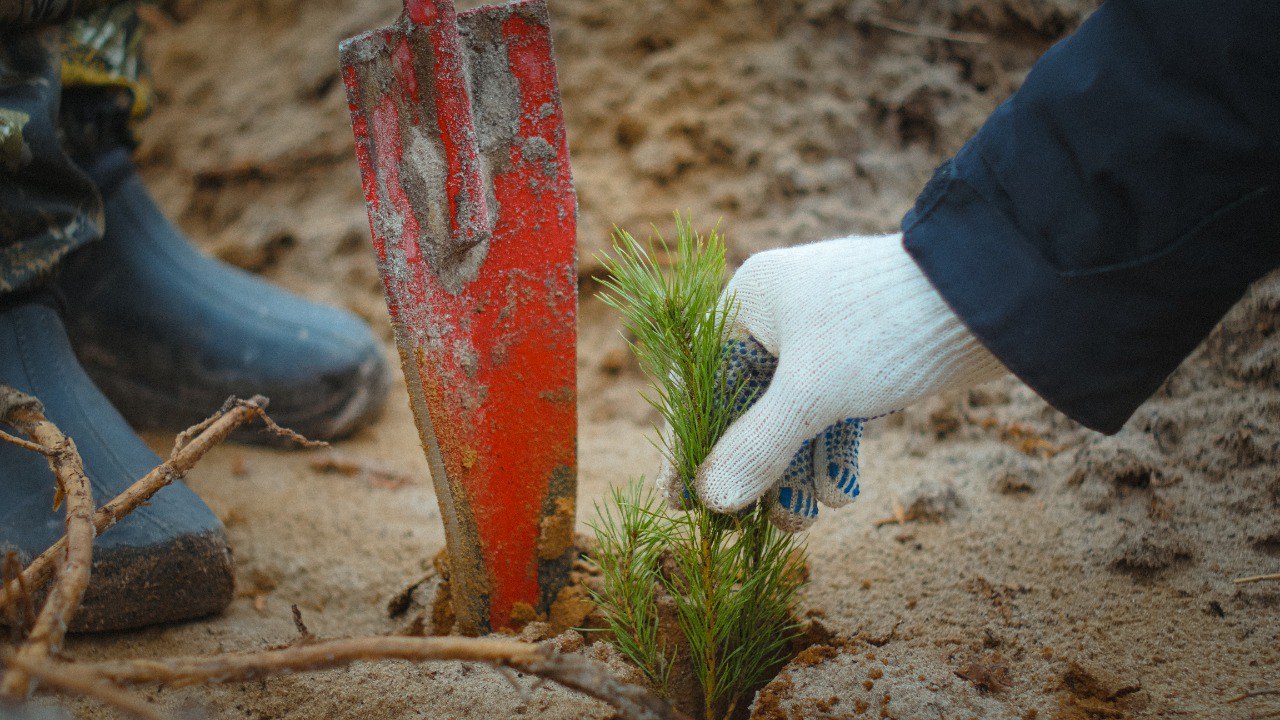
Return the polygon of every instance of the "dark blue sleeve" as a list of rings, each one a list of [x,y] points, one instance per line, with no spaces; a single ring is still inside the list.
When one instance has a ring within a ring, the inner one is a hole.
[[[1055,407],[1090,428],[1113,433],[1199,343],[1253,281],[1280,263],[1280,1],[1261,0],[1206,3],[1201,0],[1109,0],[1072,35],[1051,48],[1035,65],[1021,88],[999,108],[956,156],[940,167],[902,223],[906,248],[968,327],[1010,370]]]

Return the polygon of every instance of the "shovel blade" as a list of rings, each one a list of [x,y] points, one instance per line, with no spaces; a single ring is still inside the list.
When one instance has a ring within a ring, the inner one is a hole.
[[[545,1],[533,0],[457,14],[446,0],[411,0],[397,25],[350,39],[341,46],[343,67],[375,249],[416,421],[430,464],[449,545],[451,591],[459,630],[473,634],[510,626],[545,612],[567,580],[572,559],[576,485],[576,209]]]

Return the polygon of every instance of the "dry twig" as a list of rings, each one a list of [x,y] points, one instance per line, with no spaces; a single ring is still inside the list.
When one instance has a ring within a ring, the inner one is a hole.
[[[69,695],[89,697],[141,720],[164,720],[165,715],[141,698],[119,689],[104,681],[97,675],[83,671],[74,664],[50,662],[36,663],[10,656],[4,660],[11,666],[40,681],[43,686]]]
[[[15,654],[16,666],[11,666],[0,682],[0,695],[25,699],[31,688],[30,676],[24,668],[25,664],[42,662],[60,647],[68,625],[78,608],[89,581],[95,532],[93,519],[94,508],[90,484],[73,441],[45,417],[39,400],[7,386],[0,386],[0,420],[20,430],[45,449],[44,454],[56,478],[55,509],[62,499],[66,502],[66,541],[55,557],[61,565],[58,577],[25,642]],[[24,592],[23,576],[19,575],[14,594]],[[25,582],[25,587],[34,587],[30,582]]]
[[[14,645],[20,644],[26,633],[35,622],[35,615],[34,601],[22,580],[22,566],[16,551],[9,550],[4,556],[2,571],[0,575],[0,584],[15,583],[18,589],[19,601],[12,604],[7,611]]]
[[[268,401],[265,397],[255,396],[248,400],[230,399],[218,413],[177,436],[173,452],[168,459],[97,510],[93,517],[93,524],[98,534],[103,533],[166,486],[177,480],[214,446],[220,443],[237,428],[255,419],[261,420],[277,435],[295,440],[308,447],[323,446],[276,425],[265,413]],[[55,560],[66,548],[67,540],[65,536],[29,564],[19,578],[26,588],[33,591],[44,586],[55,573]],[[0,592],[0,609],[6,608],[21,595],[19,581],[7,582]]]
[[[250,652],[236,652],[205,656],[181,656],[150,660],[119,660],[77,664],[81,669],[104,679],[123,684],[163,683],[177,687],[205,683],[242,682],[284,672],[313,671],[341,667],[360,661],[397,659],[418,662],[433,660],[481,661],[495,663],[537,659],[541,654],[536,646],[512,640],[494,640],[453,637],[417,638],[372,636],[323,641]]]
[[[1267,581],[1280,581],[1280,573],[1275,573],[1271,574],[1267,574],[1244,577],[1233,579],[1233,583],[1238,584],[1244,584]]]
[[[50,456],[49,450],[43,446],[38,444],[18,437],[2,431],[0,431],[0,441],[2,441],[41,455]]]
[[[509,663],[515,668],[578,691],[605,702],[617,709],[620,715],[631,720],[689,720],[686,715],[637,685],[623,682],[612,676],[603,666],[584,657],[575,655],[548,655],[544,659],[526,663]]]
[[[454,637],[417,638],[389,636],[377,636],[314,642],[255,652],[145,660],[104,661],[77,665],[81,672],[121,684],[161,683],[176,686],[218,682],[241,682],[280,673],[323,670],[346,666],[354,662],[396,659],[414,662],[451,660],[486,662],[532,674],[609,703],[630,720],[685,720],[683,715],[642,688],[616,680],[604,667],[581,656],[555,654],[548,649],[516,641]]]
[[[900,497],[895,494],[892,499],[893,516],[879,519],[874,522],[874,526],[878,528],[888,524],[904,525],[917,519],[915,512],[908,512]]]
[[[291,606],[292,616],[295,628],[298,632],[299,636],[293,643],[298,644],[311,643],[316,641],[315,637],[306,625],[303,619],[301,611],[296,603]]]
[[[1246,692],[1238,696],[1227,701],[1227,704],[1234,704],[1242,701],[1259,697],[1274,695],[1280,695],[1280,687],[1276,688],[1268,688]]]

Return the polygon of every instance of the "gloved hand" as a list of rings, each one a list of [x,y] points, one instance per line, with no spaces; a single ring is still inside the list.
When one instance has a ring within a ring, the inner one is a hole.
[[[785,530],[806,528],[818,511],[814,499],[834,507],[848,503],[857,492],[857,449],[862,419],[882,416],[942,391],[973,386],[1008,373],[1006,369],[975,339],[903,249],[900,234],[884,236],[851,237],[755,254],[735,274],[724,293],[735,301],[734,336],[759,342],[744,342],[743,361],[749,378],[768,386],[728,429],[699,470],[694,486],[703,502],[714,511],[735,512],[772,490],[771,518]],[[659,474],[659,485],[678,498],[674,473],[667,467]]]
[[[810,526],[818,514],[818,501],[835,508],[850,503],[858,494],[858,448],[862,433],[862,419],[847,418],[828,427],[820,437],[805,441],[795,453],[781,478],[771,489],[767,500],[770,520],[784,531],[797,532]],[[724,372],[717,380],[718,394],[733,405],[730,417],[735,420],[757,401],[769,385],[779,361],[752,337],[731,341],[725,348]],[[656,480],[659,491],[675,509],[687,507],[689,498],[672,465],[665,459]],[[731,394],[736,388],[742,388],[737,394]]]

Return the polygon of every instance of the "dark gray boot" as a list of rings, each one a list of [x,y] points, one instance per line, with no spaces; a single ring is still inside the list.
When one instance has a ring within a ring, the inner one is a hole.
[[[57,284],[67,300],[67,330],[86,371],[134,427],[177,431],[201,420],[233,394],[245,398],[259,393],[270,398],[272,416],[280,423],[316,440],[343,437],[369,421],[383,405],[391,378],[380,347],[366,323],[349,313],[301,299],[254,276],[201,254],[155,205],[122,146],[101,154],[84,168],[102,192],[105,206],[105,235],[70,258]]]
[[[197,495],[180,482],[173,483],[96,540],[90,586],[70,627],[74,631],[118,630],[199,617],[219,612],[231,601],[233,593],[233,561],[221,523]],[[59,315],[48,298],[9,299],[0,308],[0,381],[36,397],[43,403],[47,417],[76,443],[91,482],[95,504],[100,506],[155,467],[161,461],[135,434],[81,368],[66,337]],[[64,512],[52,510],[55,480],[43,456],[0,442],[0,554],[16,549],[24,565],[57,540],[64,533]]]

